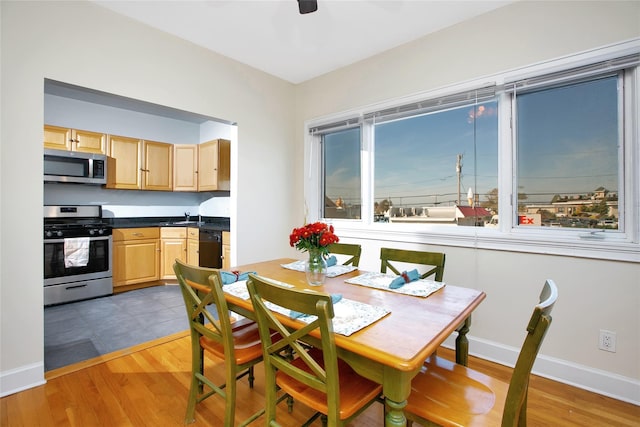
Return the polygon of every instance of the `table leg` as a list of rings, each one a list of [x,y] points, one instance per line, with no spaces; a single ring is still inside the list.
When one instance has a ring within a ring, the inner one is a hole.
[[[462,324],[457,330],[458,334],[456,340],[456,363],[466,366],[468,366],[468,351],[469,345],[468,340],[466,336],[470,329],[471,323],[471,316],[468,316]]]
[[[385,427],[405,427],[407,422],[404,412],[403,408],[406,406],[407,402],[405,401],[398,403],[385,398],[385,408],[386,406],[385,415],[385,421],[384,423]]]
[[[405,427],[407,422],[404,412],[404,408],[407,403],[407,399],[411,390],[411,381],[415,374],[414,372],[407,372],[396,370],[390,367],[384,366],[383,389],[383,393],[385,397],[385,427]]]

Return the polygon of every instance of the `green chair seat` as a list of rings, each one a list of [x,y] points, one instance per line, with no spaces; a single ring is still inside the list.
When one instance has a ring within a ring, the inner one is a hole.
[[[225,399],[224,427],[235,427],[236,381],[248,375],[249,385],[253,389],[254,373],[254,365],[262,361],[262,345],[257,323],[245,319],[231,324],[231,318],[222,289],[222,282],[219,270],[189,265],[176,259],[174,269],[184,300],[191,334],[192,356],[191,381],[184,424],[194,423],[196,404],[216,394]],[[204,351],[216,358],[224,361],[225,379],[224,384],[216,384],[205,376],[204,361]],[[262,414],[265,410],[261,410],[240,425],[247,425]],[[215,309],[215,317],[207,308]]]
[[[263,344],[267,404],[265,417],[269,426],[277,426],[276,417],[277,391],[280,387],[285,394],[313,409],[316,413],[305,426],[319,416],[330,426],[344,426],[375,401],[379,400],[383,387],[355,373],[346,363],[338,359],[332,320],[334,316],[333,305],[330,295],[317,292],[306,292],[282,286],[275,282],[251,273],[247,285],[256,316]],[[273,312],[267,308],[266,301],[275,304],[288,310],[315,316],[315,320],[297,329],[285,326],[281,321],[282,315]],[[280,341],[274,342],[271,331],[276,331],[281,337]],[[291,349],[292,353],[282,352],[286,348]],[[307,349],[310,343],[314,348]]]
[[[539,304],[535,306],[527,328],[527,333],[509,383],[458,364],[453,363],[433,355],[427,361],[421,371],[412,381],[412,389],[405,408],[405,413],[410,424],[415,421],[425,427],[430,426],[500,426],[505,427],[526,426],[527,393],[530,374],[541,345],[551,323],[551,312],[558,295],[557,287],[553,281],[547,280],[540,295]]]

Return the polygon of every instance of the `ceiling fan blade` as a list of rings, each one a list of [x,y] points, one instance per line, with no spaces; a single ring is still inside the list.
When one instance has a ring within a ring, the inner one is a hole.
[[[315,0],[298,0],[299,8],[299,13],[301,14],[305,14],[317,11],[317,1]]]

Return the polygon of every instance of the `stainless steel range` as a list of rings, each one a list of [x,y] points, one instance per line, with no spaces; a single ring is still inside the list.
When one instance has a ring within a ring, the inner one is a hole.
[[[102,217],[102,206],[83,205],[81,206],[44,206],[44,305],[58,304],[112,294],[113,290],[112,273],[112,228]]]

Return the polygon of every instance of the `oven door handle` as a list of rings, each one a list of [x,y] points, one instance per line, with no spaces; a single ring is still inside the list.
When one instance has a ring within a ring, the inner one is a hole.
[[[113,237],[111,236],[91,236],[89,237],[90,241],[107,240],[111,239]],[[63,239],[48,239],[44,240],[44,244],[51,243],[63,243],[67,239],[61,238]]]

